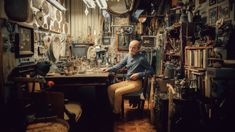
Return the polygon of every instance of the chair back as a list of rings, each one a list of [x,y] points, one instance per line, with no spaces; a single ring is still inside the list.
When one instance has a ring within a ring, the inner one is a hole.
[[[146,77],[143,77],[142,82],[142,86],[143,94],[145,99],[149,97],[149,93],[148,95],[150,89],[149,88],[148,81],[149,83],[148,79],[149,81],[148,76],[144,76]]]

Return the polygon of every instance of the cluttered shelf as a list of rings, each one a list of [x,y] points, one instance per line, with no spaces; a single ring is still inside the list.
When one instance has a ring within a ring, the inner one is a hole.
[[[165,55],[170,56],[176,57],[180,57],[182,56],[178,53],[165,53]]]

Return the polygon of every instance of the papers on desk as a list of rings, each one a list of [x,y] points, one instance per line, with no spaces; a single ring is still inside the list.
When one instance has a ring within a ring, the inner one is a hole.
[[[47,73],[47,76],[53,76],[57,74],[54,72],[50,72],[52,73]]]

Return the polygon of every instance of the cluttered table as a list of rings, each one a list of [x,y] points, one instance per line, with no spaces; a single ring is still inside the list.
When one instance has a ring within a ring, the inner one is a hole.
[[[110,75],[109,73],[105,73],[101,71],[87,71],[83,73],[70,74],[72,75],[66,75],[58,73],[48,73],[46,77],[45,77],[47,81],[54,81],[56,86],[104,86],[108,84],[109,83],[109,79]]]

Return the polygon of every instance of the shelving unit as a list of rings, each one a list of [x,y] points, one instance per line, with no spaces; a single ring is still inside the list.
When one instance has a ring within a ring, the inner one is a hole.
[[[186,31],[188,27],[189,26],[185,23],[181,23],[183,24],[172,25],[173,28],[171,30],[167,31],[168,37],[167,35],[168,41],[164,47],[163,50],[164,50],[162,53],[162,66],[161,70],[164,75],[165,65],[168,61],[169,62],[173,64],[175,68],[179,68],[179,66],[181,70],[176,72],[178,72],[177,74],[179,75],[174,75],[180,78],[183,78],[184,76],[184,60],[185,62],[184,55],[184,50],[186,43]]]
[[[206,91],[204,90],[208,89],[206,87],[206,72],[209,61],[208,59],[213,48],[208,46],[186,46],[185,49],[185,77],[191,82],[190,85],[191,88],[196,88],[194,89],[199,90],[202,95],[205,95]]]

